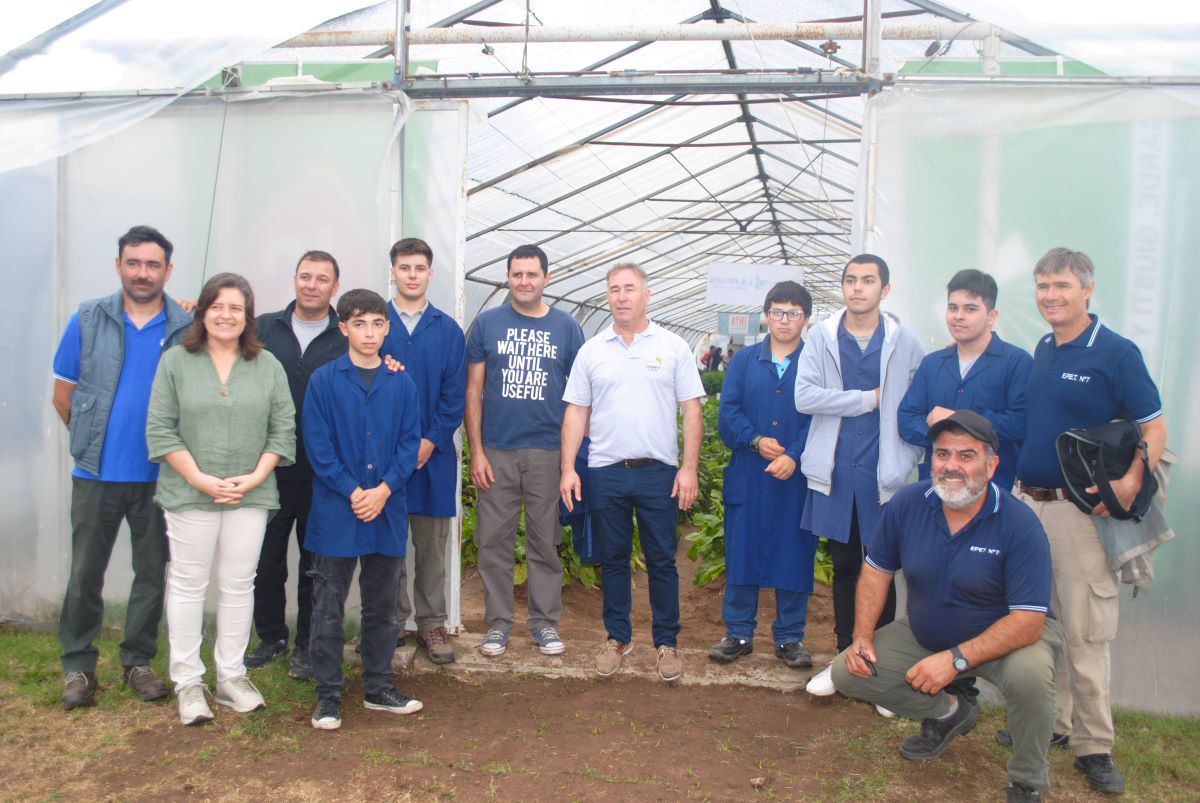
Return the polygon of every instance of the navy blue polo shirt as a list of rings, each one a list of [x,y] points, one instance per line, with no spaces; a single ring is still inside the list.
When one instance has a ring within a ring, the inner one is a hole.
[[[1052,333],[1042,338],[1036,348],[1028,387],[1037,391],[1029,393],[1026,404],[1027,434],[1019,456],[1017,476],[1026,485],[1044,488],[1063,488],[1065,483],[1054,445],[1058,435],[1069,429],[1097,426],[1125,413],[1141,424],[1163,415],[1159,390],[1151,378],[1139,349],[1134,343],[1104,326],[1095,314],[1089,314],[1092,322],[1076,339],[1058,346]]]
[[[979,513],[955,535],[950,534],[941,502],[928,481],[905,486],[884,506],[882,520],[868,548],[867,562],[878,570],[892,574],[903,569],[908,591],[908,617],[914,636],[923,648],[937,652],[970,640],[1015,609],[1050,614],[1051,562],[1049,543],[1041,523],[1030,508],[992,482]]]
[[[1023,350],[1006,342],[993,333],[988,346],[969,369],[965,378],[960,373],[957,344],[927,355],[922,361],[898,410],[898,430],[905,441],[929,450],[927,415],[936,405],[955,410],[967,409],[979,413],[991,423],[1000,443],[999,451],[1000,463],[993,478],[999,487],[1010,490],[1016,475],[1018,453],[1026,431],[1026,390],[1032,363],[1030,355]],[[929,463],[921,463],[921,479],[928,479]]]

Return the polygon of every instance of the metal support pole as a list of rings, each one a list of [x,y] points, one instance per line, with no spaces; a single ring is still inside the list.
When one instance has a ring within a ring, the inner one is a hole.
[[[878,75],[880,71],[881,15],[881,5],[880,0],[864,0],[862,40],[862,71],[868,75]]]
[[[982,53],[982,70],[984,75],[993,76],[998,76],[1001,72],[1001,67],[999,59],[1000,45],[1000,37],[996,35],[990,35],[983,40]]]
[[[408,8],[409,0],[396,0],[396,20],[394,36],[395,76],[396,83],[401,84],[407,79],[408,67]]]

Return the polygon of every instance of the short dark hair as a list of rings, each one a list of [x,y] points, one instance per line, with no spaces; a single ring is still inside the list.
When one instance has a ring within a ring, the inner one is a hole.
[[[324,262],[328,262],[332,264],[335,275],[335,281],[340,281],[340,268],[336,259],[330,253],[320,250],[309,250],[302,255],[297,263],[295,272],[298,272],[300,264],[305,261]]]
[[[387,303],[382,296],[372,290],[364,289],[352,289],[342,295],[338,302],[336,309],[339,319],[343,321],[348,321],[355,317],[360,317],[370,314],[379,314],[386,318],[388,317]]]
[[[841,280],[844,281],[850,264],[876,264],[879,277],[882,285],[886,286],[890,284],[890,271],[888,266],[884,259],[876,255],[864,253],[851,258],[843,270]]]
[[[165,264],[171,264],[174,246],[159,230],[149,226],[140,225],[130,228],[118,241],[118,259],[122,256],[124,248],[131,245],[139,245],[149,242],[159,246],[163,249]]]
[[[768,312],[772,305],[777,302],[790,303],[802,308],[806,316],[810,316],[812,309],[812,296],[800,283],[789,280],[785,280],[774,285],[769,291],[764,301],[763,308],[764,313]]]
[[[516,259],[522,259],[535,258],[539,261],[543,274],[548,273],[548,258],[545,252],[539,247],[535,245],[522,245],[514,249],[509,255],[507,260],[506,273],[511,271],[513,261]]]
[[[185,349],[193,354],[199,352],[207,341],[207,332],[204,319],[208,310],[214,303],[222,289],[233,288],[241,292],[245,301],[245,327],[239,338],[239,348],[243,359],[249,361],[255,359],[264,347],[257,337],[254,307],[254,293],[249,283],[242,275],[226,272],[215,275],[204,284],[197,301],[192,325],[186,332],[181,342]]]
[[[989,311],[995,308],[998,295],[998,289],[997,284],[993,277],[986,273],[975,269],[966,269],[960,271],[953,276],[947,286],[947,295],[957,291],[965,291],[970,295],[982,298],[986,307]]]
[[[417,238],[405,238],[395,243],[390,250],[389,255],[390,263],[394,265],[398,256],[418,254],[425,256],[431,268],[433,261],[433,253],[431,247],[424,241]]]

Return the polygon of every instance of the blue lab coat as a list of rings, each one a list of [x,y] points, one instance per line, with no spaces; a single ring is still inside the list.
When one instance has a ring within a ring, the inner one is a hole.
[[[421,437],[434,442],[435,449],[425,466],[412,475],[407,487],[409,514],[446,518],[457,515],[458,495],[458,454],[452,438],[462,422],[465,408],[466,370],[464,333],[456,321],[429,303],[411,335],[397,313],[393,304],[388,303],[390,329],[381,351],[402,363],[417,387],[421,410]]]
[[[810,593],[813,587],[813,564],[818,538],[799,526],[808,487],[799,465],[811,417],[795,410],[794,395],[797,362],[803,343],[791,356],[791,361],[781,379],[772,361],[769,340],[740,349],[730,360],[721,394],[718,423],[719,435],[732,452],[724,477],[726,576],[727,583]],[[748,446],[757,435],[776,438],[798,466],[788,481],[779,481],[764,471],[769,462]]]

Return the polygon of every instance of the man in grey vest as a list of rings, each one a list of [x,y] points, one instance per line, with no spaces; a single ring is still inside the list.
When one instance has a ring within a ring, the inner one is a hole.
[[[193,318],[162,291],[172,272],[172,245],[157,229],[137,225],[119,239],[116,268],[122,289],[108,297],[85,301],[69,320],[54,359],[53,406],[70,432],[70,452],[76,463],[72,476],[72,561],[58,631],[66,680],[61,702],[66,710],[95,704],[98,650],[92,643],[102,626],[104,577],[122,519],[129,522],[134,579],[129,595],[120,653],[124,681],[138,698],[147,702],[164,698],[167,690],[148,665],[156,654],[158,628],[162,611],[166,555],[164,520],[153,500],[158,469],[148,458],[145,431],[150,389],[162,352],[179,341]]]

